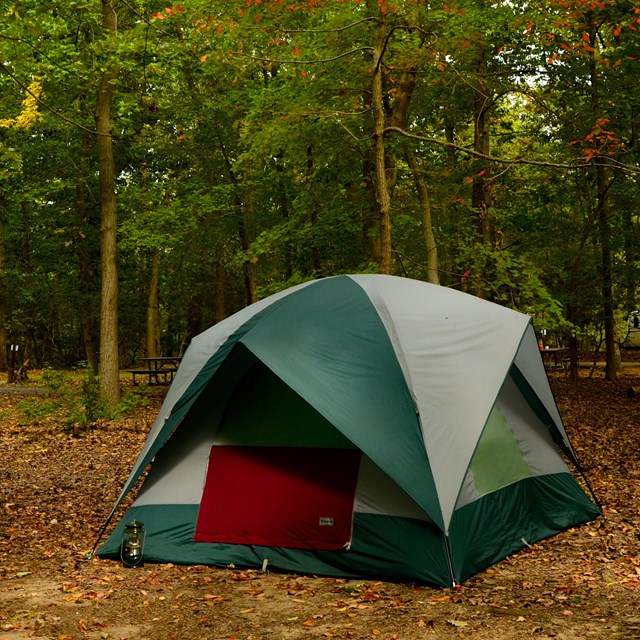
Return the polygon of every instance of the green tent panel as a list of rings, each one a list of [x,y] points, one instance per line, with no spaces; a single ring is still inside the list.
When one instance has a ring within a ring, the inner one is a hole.
[[[110,517],[146,470],[147,474],[132,504],[97,554],[102,557],[118,559],[124,525],[134,519],[145,523],[144,561],[262,568],[331,576],[417,581],[442,586],[454,585],[521,548],[600,515],[600,509],[587,497],[567,467],[562,454],[577,462],[551,393],[528,316],[446,288],[392,276],[351,275],[308,282],[251,305],[192,340],[155,423]]]

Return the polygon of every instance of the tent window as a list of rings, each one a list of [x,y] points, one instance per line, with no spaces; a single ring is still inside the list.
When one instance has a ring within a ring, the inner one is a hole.
[[[517,441],[504,416],[500,410],[494,406],[474,454],[470,467],[479,496],[483,496],[526,478],[532,475],[520,449]]]
[[[207,476],[196,528],[195,541],[320,550],[339,550],[351,541],[353,509],[360,455],[359,449],[320,449],[312,448],[213,446],[211,452]]]

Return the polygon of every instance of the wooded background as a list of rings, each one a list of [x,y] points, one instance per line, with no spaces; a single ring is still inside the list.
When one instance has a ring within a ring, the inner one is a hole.
[[[616,348],[624,336],[625,318],[637,305],[639,250],[640,0],[454,0],[447,2],[368,0],[185,0],[180,6],[147,0],[0,0],[0,370],[8,368],[14,344],[32,367],[71,367],[84,360],[99,374],[102,396],[118,402],[118,370],[143,355],[180,354],[195,334],[256,299],[307,279],[349,272],[391,273],[454,287],[531,314],[550,339],[569,345],[575,374],[579,347],[606,345],[607,377],[616,378]]]

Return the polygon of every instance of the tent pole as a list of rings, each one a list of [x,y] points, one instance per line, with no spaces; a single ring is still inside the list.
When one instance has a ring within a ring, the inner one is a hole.
[[[576,469],[582,478],[596,506],[604,513],[603,507],[598,498],[587,476],[586,472],[577,456],[577,454],[573,451],[572,461]]]
[[[86,557],[87,561],[88,560],[92,559],[99,545],[100,541],[112,519],[115,512],[114,509],[109,515],[100,530],[97,536],[93,547],[90,553]]]
[[[458,583],[457,582],[454,571],[450,544],[449,537],[447,533],[443,531],[443,538],[448,567],[452,584],[452,588],[455,589]]]
[[[587,476],[585,471],[582,467],[582,465],[578,463],[576,467],[589,491],[594,502],[599,509],[604,515],[604,510],[602,505],[599,500]]]

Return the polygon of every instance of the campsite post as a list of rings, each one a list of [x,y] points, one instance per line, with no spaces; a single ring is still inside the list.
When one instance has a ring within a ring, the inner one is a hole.
[[[123,565],[127,567],[136,567],[140,565],[142,561],[143,555],[144,540],[145,532],[143,523],[133,520],[126,524],[122,535],[121,550],[120,554]]]

